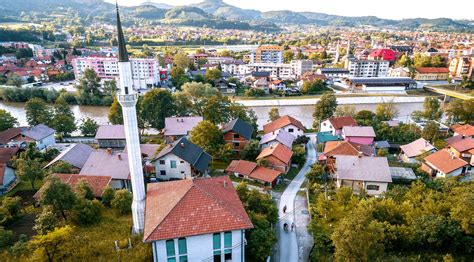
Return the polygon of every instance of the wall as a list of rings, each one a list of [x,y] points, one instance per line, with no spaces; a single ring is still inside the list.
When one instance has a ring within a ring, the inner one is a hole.
[[[295,126],[290,124],[291,125],[284,126],[286,127],[280,128],[285,131],[286,131],[294,136],[296,137],[294,138],[304,135],[304,130],[302,130],[299,128]],[[290,129],[293,129],[293,132],[290,132]]]
[[[237,134],[233,132],[228,132],[224,134],[224,139],[226,143],[230,143],[233,146],[234,150],[238,152],[244,148],[247,143],[247,141],[244,137],[240,136],[238,137],[240,138],[234,138],[234,134]],[[237,142],[239,143],[239,146],[235,146],[234,143]]]
[[[369,137],[345,137],[345,141],[353,142],[356,143],[365,145],[369,145],[373,143],[374,139],[375,138]]]
[[[100,139],[98,140],[99,148],[125,148],[126,144],[126,140],[124,139]]]
[[[170,153],[159,159],[155,161],[156,177],[161,180],[180,179],[191,178],[192,174],[191,171],[191,167],[189,163],[180,158],[175,155]],[[176,161],[176,168],[171,168],[171,161]],[[164,160],[166,164],[162,165],[160,164],[160,160]],[[165,176],[161,175],[162,169],[166,172]]]
[[[36,142],[36,147],[40,150],[42,150],[51,146],[55,144],[54,132],[53,134],[47,137],[42,139],[42,140]]]
[[[336,135],[336,131],[332,125],[329,120],[326,120],[322,122],[320,126],[320,132],[329,132],[329,131],[334,135]]]
[[[269,168],[280,171],[281,172],[285,174],[286,174],[289,169],[289,165],[287,165],[277,158],[273,156],[268,156],[264,158],[268,163],[268,168]]]
[[[377,196],[382,194],[383,193],[387,191],[388,183],[384,182],[377,182],[369,181],[365,181],[364,183],[364,187],[366,191],[369,195]],[[368,190],[367,187],[369,185],[374,185],[379,186],[379,190]]]
[[[188,261],[192,262],[195,261],[200,261],[213,262],[213,234],[204,234],[206,235],[201,235],[186,237],[187,249]],[[246,261],[241,259],[244,254],[243,247],[242,230],[233,230],[232,233],[232,262]],[[167,261],[166,244],[166,240],[162,240],[160,241],[156,241],[152,243],[153,251],[154,252],[153,257],[155,262],[163,262]],[[177,239],[175,239],[175,250],[177,254],[178,252]],[[221,234],[221,246],[223,247],[224,243],[223,234]],[[180,262],[177,258],[176,262]],[[224,261],[223,256],[221,261]]]

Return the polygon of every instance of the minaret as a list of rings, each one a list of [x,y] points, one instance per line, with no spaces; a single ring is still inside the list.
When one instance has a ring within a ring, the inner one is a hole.
[[[336,52],[335,56],[334,63],[335,64],[339,62],[340,55],[340,51],[339,40],[337,43]]]
[[[133,225],[133,233],[139,233],[143,232],[144,226],[145,192],[143,171],[139,137],[136,107],[138,96],[134,91],[132,76],[132,69],[127,52],[122,29],[119,12],[117,3],[116,7],[117,11],[117,27],[118,41],[119,57],[118,62],[119,74],[120,94],[118,94],[118,100],[122,107],[128,157],[133,197],[132,207]]]

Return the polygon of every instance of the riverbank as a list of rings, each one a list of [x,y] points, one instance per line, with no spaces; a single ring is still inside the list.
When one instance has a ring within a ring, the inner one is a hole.
[[[402,103],[422,103],[426,97],[420,96],[374,96],[346,97],[341,97],[337,97],[337,101],[339,105],[374,104],[384,103],[389,102],[393,102],[397,104]],[[247,107],[260,107],[283,106],[302,106],[315,105],[321,98],[296,98],[294,99],[286,99],[252,100],[233,100],[237,103],[239,103]]]

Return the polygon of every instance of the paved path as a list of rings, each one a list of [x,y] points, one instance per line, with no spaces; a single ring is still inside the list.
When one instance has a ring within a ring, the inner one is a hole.
[[[296,231],[291,231],[285,232],[283,229],[284,222],[288,224],[290,229],[291,224],[295,221],[295,212],[301,212],[301,210],[295,210],[295,199],[298,192],[305,179],[305,174],[310,170],[311,166],[316,160],[315,137],[314,135],[309,135],[311,139],[307,146],[307,161],[296,177],[291,182],[281,196],[279,204],[279,212],[280,220],[278,229],[279,239],[279,254],[281,262],[295,262],[299,261],[299,252]],[[287,209],[285,214],[282,210],[285,205]]]

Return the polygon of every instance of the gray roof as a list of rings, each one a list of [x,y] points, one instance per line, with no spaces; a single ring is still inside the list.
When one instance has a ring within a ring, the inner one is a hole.
[[[248,140],[250,139],[254,131],[254,129],[252,125],[239,118],[237,118],[224,125],[223,130],[224,133],[231,131],[236,133]]]
[[[408,77],[351,77],[347,79],[353,83],[353,84],[376,85],[394,85],[399,84],[403,85],[408,84],[416,84],[416,81]]]
[[[280,130],[274,131],[266,134],[262,137],[260,141],[260,145],[273,141],[277,141],[282,144],[291,149],[295,138],[293,135],[281,129]]]
[[[180,135],[187,135],[193,128],[199,124],[199,122],[203,121],[203,117],[199,116],[200,117],[169,117],[165,118],[165,123],[164,134],[165,136]]]
[[[251,73],[252,77],[268,77],[270,76],[270,72],[266,71],[256,71]]]
[[[390,167],[390,171],[391,173],[392,179],[409,180],[414,180],[417,178],[414,172],[411,168],[399,167]]]
[[[348,73],[351,71],[345,68],[320,68],[320,72],[323,73]]]
[[[55,130],[43,124],[39,124],[31,128],[26,128],[22,130],[21,134],[25,136],[33,139],[37,141],[45,138],[55,133]]]
[[[87,145],[83,144],[74,144],[64,150],[55,158],[49,163],[44,167],[47,168],[52,165],[58,161],[62,161],[67,163],[75,167],[82,169],[83,167],[90,155],[94,150],[93,148]]]
[[[111,179],[129,180],[129,176],[130,172],[129,167],[128,158],[127,154],[116,152],[109,153],[107,150],[98,150],[92,152],[81,170],[79,174],[81,175],[100,176],[109,176],[113,178]]]
[[[96,134],[95,139],[117,139],[124,140],[125,138],[125,130],[123,125],[100,125],[98,129]]]
[[[171,153],[177,156],[187,162],[193,167],[197,170],[203,173],[207,170],[209,163],[211,160],[211,156],[207,153],[200,147],[192,143],[184,137],[167,146],[156,156],[155,161]]]
[[[361,181],[384,182],[392,182],[390,170],[387,159],[386,157],[369,157],[347,156],[338,155],[336,158],[336,175],[338,179],[349,180]]]
[[[342,134],[344,134],[344,136],[357,137],[376,137],[375,133],[372,127],[370,126],[344,126],[342,130]]]

